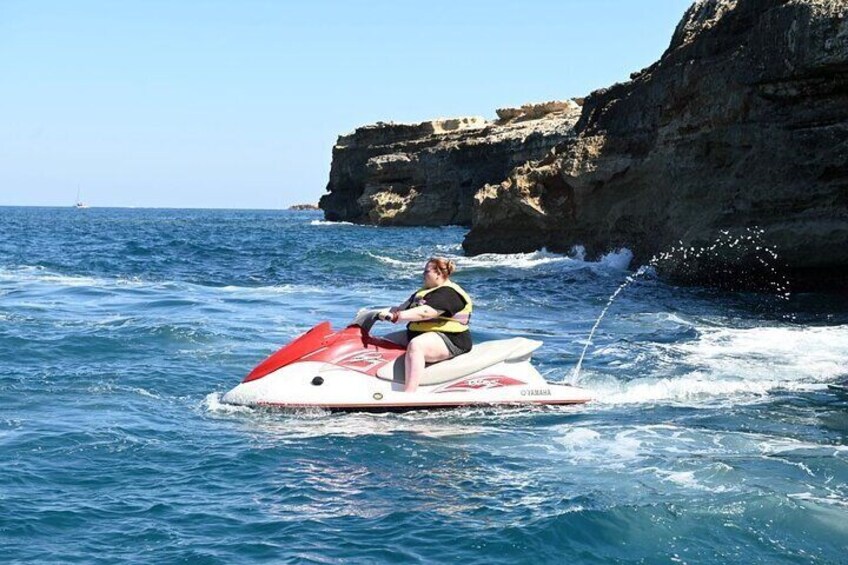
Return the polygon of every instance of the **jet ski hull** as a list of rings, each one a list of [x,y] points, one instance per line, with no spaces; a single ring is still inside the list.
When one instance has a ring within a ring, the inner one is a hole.
[[[530,363],[500,363],[484,370],[440,384],[420,386],[414,393],[403,392],[404,383],[385,380],[361,373],[320,363],[306,361],[283,367],[261,379],[242,383],[226,394],[222,400],[226,403],[258,407],[293,408],[317,408],[335,411],[399,411],[477,406],[542,405],[568,405],[585,403],[592,399],[585,390],[573,386],[547,383]]]

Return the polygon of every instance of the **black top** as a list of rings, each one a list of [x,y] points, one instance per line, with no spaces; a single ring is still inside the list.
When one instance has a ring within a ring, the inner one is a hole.
[[[427,305],[438,311],[443,312],[443,316],[447,317],[451,317],[462,310],[466,305],[466,300],[457,292],[448,286],[444,286],[430,292],[420,300],[418,305]],[[470,331],[465,331],[461,332],[438,332],[444,335],[460,350],[465,353],[471,350],[472,346]],[[413,331],[408,329],[407,333],[408,340],[411,340],[415,337],[425,332]],[[414,302],[414,293],[410,299],[410,305]]]

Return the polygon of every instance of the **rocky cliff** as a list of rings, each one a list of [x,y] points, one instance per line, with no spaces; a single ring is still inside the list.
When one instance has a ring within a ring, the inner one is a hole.
[[[801,288],[818,286],[848,288],[848,9],[846,0],[701,0],[688,9],[660,61],[632,76],[630,81],[588,95],[573,135],[543,159],[517,166],[504,182],[488,184],[475,195],[473,226],[463,244],[467,253],[527,251],[543,247],[564,252],[576,244],[584,245],[591,256],[622,245],[632,249],[640,263],[672,246],[706,246],[723,232],[740,233],[753,226],[760,227],[764,244],[776,250]],[[689,280],[711,283],[738,276],[720,256],[708,260],[667,263],[668,274]]]
[[[496,122],[474,117],[430,121],[412,125],[383,123],[359,128],[351,134],[339,137],[333,151],[328,193],[321,198],[320,205],[327,219],[386,225],[441,225],[450,224],[471,225],[473,195],[486,184],[500,182],[519,164],[542,157],[553,147],[573,136],[573,128],[580,115],[579,104],[573,100],[499,109]]]

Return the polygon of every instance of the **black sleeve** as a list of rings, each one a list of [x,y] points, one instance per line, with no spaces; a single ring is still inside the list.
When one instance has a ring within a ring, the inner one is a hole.
[[[435,290],[427,294],[424,299],[426,305],[443,312],[446,317],[451,317],[465,307],[466,303],[462,296],[450,287],[444,287]]]

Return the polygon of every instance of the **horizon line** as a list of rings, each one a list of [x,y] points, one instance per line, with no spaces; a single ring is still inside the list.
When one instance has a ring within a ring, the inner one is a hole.
[[[274,208],[250,208],[218,207],[212,206],[208,207],[186,206],[187,207],[167,206],[96,206],[88,205],[81,210],[111,209],[135,209],[158,210],[233,210],[256,211],[292,211],[315,212],[324,210],[291,210],[292,207],[304,204],[293,204],[286,207]],[[46,208],[69,209],[80,209],[73,205],[38,205],[16,204],[0,204],[0,208]]]

